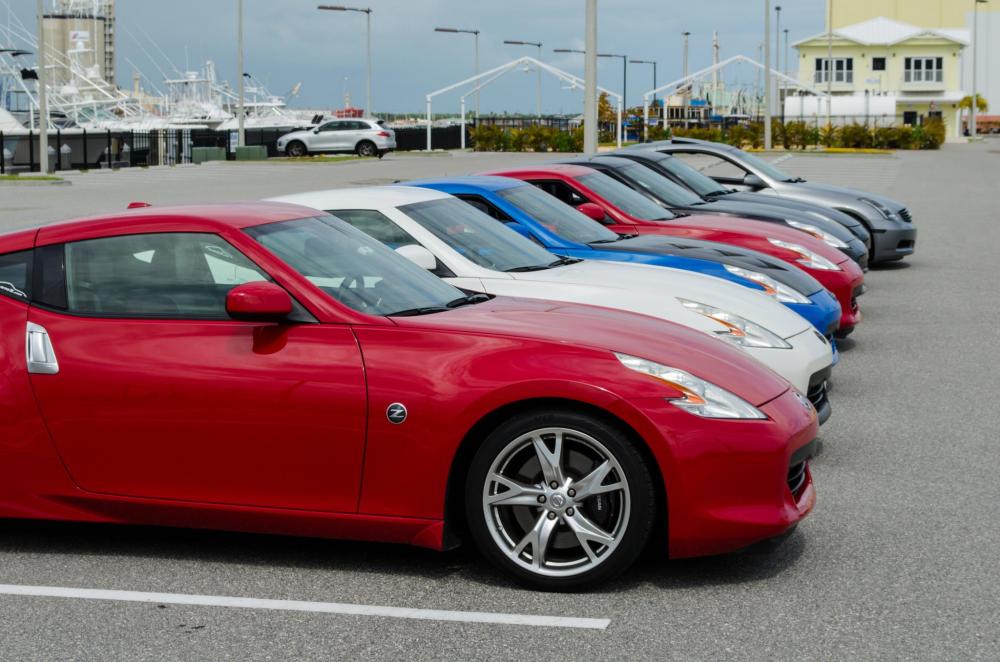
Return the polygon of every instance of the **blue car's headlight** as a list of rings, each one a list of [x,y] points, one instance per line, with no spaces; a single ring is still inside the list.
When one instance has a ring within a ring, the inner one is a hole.
[[[764,274],[732,265],[724,264],[724,268],[731,274],[753,282],[763,287],[766,294],[775,298],[782,303],[808,304],[812,303],[810,299],[793,288]]]

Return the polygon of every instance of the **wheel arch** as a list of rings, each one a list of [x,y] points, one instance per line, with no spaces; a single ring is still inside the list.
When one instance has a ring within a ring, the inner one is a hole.
[[[452,459],[445,491],[443,549],[450,549],[459,546],[467,535],[462,495],[467,472],[476,450],[492,429],[508,418],[536,410],[559,411],[587,414],[601,419],[618,428],[630,438],[651,471],[656,493],[656,515],[650,543],[656,540],[666,541],[667,495],[662,470],[647,443],[635,428],[621,417],[599,406],[578,400],[558,397],[524,399],[507,403],[498,407],[479,418],[465,434]]]

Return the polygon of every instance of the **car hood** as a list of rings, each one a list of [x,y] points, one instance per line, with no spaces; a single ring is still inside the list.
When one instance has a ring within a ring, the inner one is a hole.
[[[661,318],[710,333],[723,330],[718,323],[688,309],[678,301],[678,297],[713,306],[737,315],[762,326],[786,340],[811,327],[805,319],[765,294],[724,280],[692,272],[657,266],[587,260],[578,263],[541,271],[510,274],[513,278],[483,279],[484,284],[492,294],[571,301],[620,309]]]
[[[628,354],[687,371],[730,390],[757,407],[784,393],[789,387],[787,381],[751,357],[722,341],[668,322],[632,313],[587,305],[532,299],[497,297],[491,301],[459,308],[451,311],[416,317],[392,318],[401,328],[417,328],[523,338],[564,346],[571,345]]]
[[[308,137],[309,136],[314,135],[311,130],[299,130],[284,134],[278,137],[278,141],[286,141],[291,139]]]
[[[805,295],[810,296],[823,289],[820,282],[804,271],[786,262],[761,252],[733,245],[669,235],[645,234],[613,243],[596,245],[595,249],[605,251],[666,255],[699,259],[721,264],[736,266],[767,275]]]
[[[779,209],[789,209],[797,211],[814,219],[816,214],[834,221],[847,228],[859,228],[864,226],[854,217],[841,211],[820,205],[807,202],[749,192],[735,192],[716,199],[723,201],[739,201],[757,204],[764,204]]]
[[[750,202],[732,199],[730,195],[713,201],[703,206],[691,207],[690,211],[697,214],[704,213],[722,213],[751,218],[783,222],[790,220],[812,225],[846,242],[852,240],[854,236],[850,230],[835,221],[798,210],[769,204],[758,199]]]
[[[809,182],[800,182],[793,185],[818,195],[828,196],[831,199],[838,199],[849,200],[853,202],[859,201],[860,198],[866,198],[878,202],[893,211],[898,211],[906,207],[902,203],[880,195],[861,190],[815,183]]]

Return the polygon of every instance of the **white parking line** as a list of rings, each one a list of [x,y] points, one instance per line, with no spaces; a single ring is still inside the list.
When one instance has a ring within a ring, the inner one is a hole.
[[[7,595],[166,604],[289,611],[453,622],[603,630],[610,625],[610,619],[602,619],[516,614],[389,607],[354,604],[199,595],[41,586],[7,585],[0,584],[0,595]]]

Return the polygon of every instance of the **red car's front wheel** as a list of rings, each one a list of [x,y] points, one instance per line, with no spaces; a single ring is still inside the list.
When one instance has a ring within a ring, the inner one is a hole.
[[[571,590],[585,588],[618,575],[633,563],[648,539],[655,510],[654,481],[631,440],[615,426],[585,414],[540,411],[514,418],[496,429],[485,441],[473,458],[466,487],[466,512],[471,534],[484,555],[524,584],[545,590]]]

